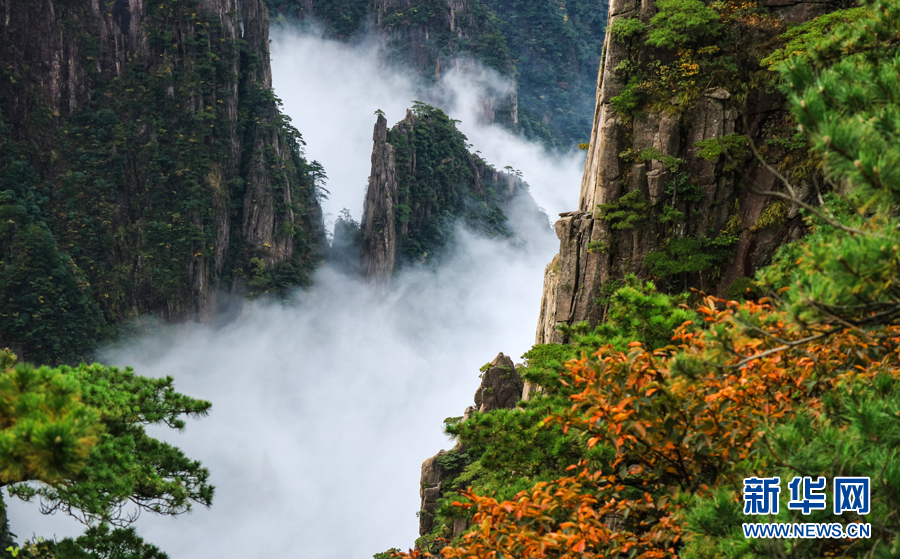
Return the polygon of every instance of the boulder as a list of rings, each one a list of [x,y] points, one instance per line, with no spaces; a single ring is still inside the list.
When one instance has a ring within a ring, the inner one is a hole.
[[[524,383],[516,370],[512,359],[501,352],[492,362],[490,368],[482,375],[482,382],[475,394],[475,403],[479,413],[495,409],[514,408],[517,402],[522,398]]]

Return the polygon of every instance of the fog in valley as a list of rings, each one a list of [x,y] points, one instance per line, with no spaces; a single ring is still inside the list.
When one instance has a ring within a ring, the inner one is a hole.
[[[533,239],[524,250],[505,240],[487,240],[461,230],[456,248],[440,270],[408,269],[386,291],[323,267],[315,275],[315,285],[284,303],[257,301],[245,305],[241,318],[219,330],[196,325],[158,327],[155,333],[105,350],[101,359],[108,364],[133,366],[139,375],[175,377],[178,391],[214,402],[210,417],[190,421],[184,434],[154,427],[150,433],[172,442],[209,468],[217,488],[213,506],[173,519],[144,514],[135,525],[141,535],[176,559],[212,557],[245,558],[278,556],[324,559],[368,558],[391,547],[411,548],[417,536],[421,461],[455,444],[441,431],[444,418],[462,415],[479,384],[479,368],[502,351],[518,362],[534,341],[544,269],[558,247],[548,221],[522,236]],[[414,98],[443,106],[460,125],[473,147],[498,168],[509,165],[522,171],[538,204],[552,217],[576,205],[583,163],[580,153],[557,158],[497,127],[478,125],[475,115],[481,87],[506,87],[492,75],[449,75],[433,89],[424,88],[411,73],[385,69],[374,40],[351,46],[308,34],[273,30],[272,54],[275,91],[307,143],[306,156],[324,164],[331,196],[323,204],[331,222],[345,206],[359,219],[369,170],[375,109],[384,110],[390,126],[402,118]],[[67,516],[41,517],[37,505],[10,500],[11,530],[23,539],[32,534],[76,535],[83,529]]]
[[[497,73],[483,68],[471,61],[464,62],[469,72],[448,71],[437,84],[425,86],[412,70],[385,65],[378,41],[373,38],[352,45],[323,39],[314,29],[302,34],[275,28],[272,32],[272,67],[275,92],[283,100],[285,113],[291,117],[307,143],[307,159],[321,161],[329,178],[327,187],[332,193],[322,205],[332,220],[342,208],[347,208],[356,219],[360,218],[370,166],[375,110],[383,110],[390,127],[403,118],[415,99],[439,107],[459,122],[458,127],[482,157],[499,169],[509,166],[522,171],[536,201],[554,219],[559,212],[571,210],[576,205],[584,163],[583,152],[561,155],[549,155],[540,144],[524,141],[502,127],[479,125],[480,101],[486,91],[497,93],[509,90],[511,84],[504,82]]]

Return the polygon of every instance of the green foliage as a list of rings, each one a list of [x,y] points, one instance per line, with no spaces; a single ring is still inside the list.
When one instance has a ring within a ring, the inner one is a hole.
[[[559,380],[564,361],[577,356],[578,350],[572,345],[548,344],[535,346],[525,354],[526,365],[518,371],[527,380],[541,387],[546,394],[535,394],[535,400],[521,403],[524,409],[511,410],[503,409],[474,414],[465,421],[445,421],[446,433],[459,437],[464,452],[453,450],[438,458],[438,463],[450,474],[442,480],[434,531],[416,541],[421,549],[437,549],[436,538],[450,536],[450,528],[456,519],[461,517],[461,511],[450,503],[463,499],[458,492],[469,487],[511,496],[517,491],[531,486],[536,481],[550,479],[564,470],[570,460],[588,456],[595,461],[611,455],[607,449],[599,449],[586,453],[577,437],[563,434],[559,428],[547,428],[543,421],[548,409],[560,410],[567,405],[567,389]]]
[[[729,218],[721,232],[721,234],[731,237],[739,237],[742,231],[743,224],[739,213],[734,213]],[[734,210],[736,212],[738,208],[736,203]]]
[[[448,5],[438,0],[417,0],[404,6],[391,6],[384,11],[378,6],[374,7],[382,29],[387,32],[393,57],[419,69],[421,74],[428,79],[440,77],[443,70],[449,67],[448,60],[455,56],[471,56],[504,75],[509,75],[513,68],[513,57],[510,50],[508,36],[500,28],[503,22],[497,18],[485,1],[469,2],[467,17],[459,13],[455,19],[455,28],[452,32],[448,24]],[[426,28],[428,32],[426,37],[415,34],[412,30]],[[322,14],[316,9],[317,17],[334,18],[329,13]]]
[[[246,276],[247,285],[250,290],[248,296],[252,298],[261,295],[271,295],[284,298],[299,286],[308,286],[311,282],[307,267],[294,261],[282,261],[269,266],[265,264],[264,260],[258,257],[250,258]]]
[[[701,0],[657,0],[656,5],[658,12],[651,20],[651,29],[648,34],[647,44],[657,47],[669,49],[675,49],[698,41],[707,37],[715,37],[721,28],[720,17],[718,13],[705,5]]]
[[[313,0],[312,5],[316,19],[325,23],[326,31],[333,36],[346,37],[363,27],[367,4],[387,36],[391,57],[416,67],[425,79],[439,79],[458,57],[471,57],[506,77],[515,77],[517,84],[518,122],[514,121],[512,99],[503,100],[496,107],[496,121],[525,136],[542,142],[549,147],[567,149],[578,144],[592,124],[596,70],[600,63],[605,31],[607,7],[590,0],[574,0],[561,4],[552,0],[469,0],[463,9],[455,8],[454,29],[450,30],[448,4],[439,0],[415,0],[404,5],[376,6],[362,0]],[[301,0],[266,0],[273,18],[307,17]]]
[[[207,483],[209,472],[198,463],[187,458],[179,449],[146,435],[145,425],[164,425],[180,431],[185,428],[184,416],[201,416],[207,414],[211,404],[174,392],[172,378],[152,379],[133,375],[130,369],[122,371],[97,364],[55,368],[18,364],[16,356],[5,349],[0,354],[0,481],[10,495],[28,500],[39,496],[43,513],[61,510],[89,525],[85,534],[74,540],[48,541],[38,538],[17,549],[6,529],[5,505],[0,501],[0,522],[4,543],[24,557],[92,559],[166,559],[166,555],[137,536],[133,529],[110,529],[110,524],[126,525],[137,517],[122,514],[124,504],[160,514],[176,515],[190,510],[192,501],[210,505],[214,488]]]
[[[725,290],[725,297],[730,300],[738,300],[753,299],[759,296],[759,285],[751,278],[743,276],[733,281]]]
[[[641,102],[641,96],[640,92],[642,88],[642,81],[638,78],[632,78],[623,89],[619,95],[610,98],[610,103],[617,113],[624,117],[631,117]]]
[[[805,56],[813,45],[828,36],[836,27],[852,23],[863,17],[867,11],[865,7],[852,8],[834,11],[820,16],[812,20],[799,24],[780,36],[781,40],[786,42],[783,48],[776,49],[772,54],[760,61],[761,66],[766,67],[773,71],[777,70],[780,63],[793,56]]]
[[[360,29],[364,22],[367,12],[368,0],[313,0],[309,3],[298,0],[264,0],[271,17],[276,20],[284,19],[289,21],[308,17],[314,14],[317,21],[324,24],[325,30],[329,35],[339,38],[345,38],[350,36]],[[307,4],[312,8],[312,14],[306,12]]]
[[[607,447],[586,448],[580,436],[564,434],[558,426],[548,428],[543,421],[550,410],[560,411],[568,405],[568,398],[558,395],[550,395],[528,402],[523,409],[514,410],[502,409],[475,414],[468,420],[453,427],[447,432],[458,436],[470,455],[477,458],[456,477],[442,483],[442,495],[436,517],[436,536],[442,533],[441,526],[450,526],[454,518],[460,517],[461,511],[456,507],[451,506],[451,502],[464,500],[457,491],[471,487],[481,491],[495,494],[499,498],[510,498],[519,491],[528,489],[540,481],[546,481],[562,474],[567,466],[577,460],[584,459],[598,466],[612,459],[613,451]]]
[[[886,358],[880,340],[895,339],[883,327],[895,324],[898,263],[896,225],[900,181],[894,167],[900,152],[896,141],[900,111],[897,86],[900,50],[895,38],[900,18],[900,3],[893,1],[863,6],[864,14],[842,14],[806,25],[794,34],[795,44],[783,56],[802,51],[779,65],[795,116],[823,159],[826,171],[834,181],[844,181],[839,193],[825,194],[823,206],[805,215],[812,232],[800,242],[782,246],[771,265],[757,274],[758,283],[773,291],[780,289],[778,300],[796,323],[822,331],[848,332],[861,338],[840,369],[863,369],[865,363]],[[822,410],[818,413],[803,410],[770,425],[756,459],[745,467],[750,475],[765,467],[765,476],[778,475],[788,479],[800,472],[825,476],[830,488],[835,476],[872,476],[870,522],[873,536],[853,542],[853,556],[892,557],[900,540],[900,526],[891,515],[900,494],[900,461],[897,453],[900,386],[895,367],[887,365],[875,377],[862,380],[850,376],[834,390],[821,393]],[[744,539],[738,515],[728,509],[734,492],[699,499],[688,515],[693,534],[688,537],[687,557],[742,556],[771,556],[783,552],[772,541]],[[834,518],[829,495],[828,509],[802,515],[783,506],[774,522],[851,522],[860,519],[850,513]],[[795,540],[789,552],[796,557],[837,556],[834,540]],[[783,221],[786,207],[772,204],[763,223]]]
[[[187,0],[148,3],[141,24],[147,36],[146,52],[139,61],[131,45],[117,62],[102,54],[94,17],[70,1],[58,4],[58,20],[71,23],[72,65],[83,78],[72,93],[80,101],[55,116],[45,97],[24,87],[30,57],[6,34],[0,41],[0,49],[11,57],[0,82],[0,205],[5,226],[0,234],[0,338],[32,361],[76,363],[89,358],[95,344],[140,315],[153,313],[178,320],[199,311],[199,299],[223,280],[231,285],[257,279],[249,275],[251,258],[260,258],[274,268],[270,248],[247,243],[242,216],[256,203],[247,190],[265,184],[273,201],[276,242],[289,238],[294,249],[289,274],[270,270],[288,283],[306,284],[323,240],[317,198],[325,194],[321,167],[302,158],[302,138],[279,111],[277,98],[260,83],[263,60],[258,54],[268,47],[233,39],[220,18]],[[13,108],[20,104],[31,116],[27,123]]]
[[[587,246],[587,251],[590,253],[597,253],[601,254],[605,253],[609,250],[609,246],[607,242],[600,240],[589,242]]]
[[[765,207],[754,225],[749,229],[753,232],[762,230],[768,228],[775,227],[784,223],[787,218],[787,208],[782,201],[778,200],[772,202]]]
[[[817,416],[804,411],[771,427],[757,462],[766,464],[764,475],[789,479],[801,472],[826,477],[829,489],[837,476],[871,476],[871,512],[862,520],[872,525],[872,538],[856,540],[855,556],[891,556],[889,549],[900,541],[900,526],[890,513],[900,507],[900,455],[895,451],[900,440],[897,418],[900,413],[900,380],[888,373],[866,382],[848,384],[825,395],[825,412]],[[690,509],[688,520],[692,533],[685,557],[705,558],[740,555],[766,557],[777,553],[776,540],[745,539],[740,524],[747,521],[732,491],[723,487],[714,495],[697,499]],[[789,510],[783,501],[778,515],[771,517],[771,522],[850,522],[860,519],[854,513],[844,513],[839,517],[833,516],[830,491],[826,510],[803,515],[800,511]],[[792,546],[792,557],[827,557],[834,542],[827,539],[797,539]],[[748,476],[757,472],[747,471]]]
[[[564,368],[565,361],[578,357],[578,352],[573,346],[565,344],[537,344],[524,354],[525,366],[519,370],[520,376],[524,379],[553,393],[564,392],[565,388],[559,381],[559,374]]]
[[[781,295],[795,314],[804,320],[832,322],[835,315],[853,323],[876,323],[892,315],[899,289],[900,261],[896,248],[900,243],[895,222],[900,199],[900,145],[897,141],[900,117],[900,45],[893,38],[900,23],[900,3],[894,1],[866,6],[866,14],[853,23],[836,27],[830,35],[811,45],[806,56],[792,58],[779,66],[794,115],[812,142],[814,151],[822,155],[829,180],[846,184],[840,196],[825,196],[826,207],[808,220],[814,231],[804,242],[781,248],[772,267],[760,273],[759,280],[773,288],[788,287]]]
[[[716,1],[707,4],[700,0],[668,0],[655,4],[659,12],[651,19],[646,41],[630,40],[630,54],[614,68],[615,75],[626,86],[609,101],[618,114],[627,119],[645,110],[653,112],[676,113],[690,112],[709,87],[721,87],[739,96],[748,89],[766,85],[769,76],[760,77],[759,59],[770,53],[785,25],[765,7],[752,3]],[[637,32],[641,21],[619,18],[612,26]]]
[[[717,161],[724,154],[727,158],[725,169],[727,171],[732,171],[736,169],[738,164],[745,158],[748,153],[747,146],[747,138],[742,134],[733,133],[719,138],[711,138],[694,143],[698,149],[697,156],[708,161]]]
[[[541,458],[550,457],[564,439],[534,440],[523,419],[532,408],[544,405],[549,415],[566,405],[550,403],[571,389],[561,382],[552,385],[550,369],[535,378],[556,389],[516,411],[478,415],[454,427],[463,442],[471,440],[496,462],[480,458],[462,475],[481,484],[474,492],[508,499],[504,487],[516,485],[528,491],[506,505],[476,497],[484,529],[445,556],[468,556],[566,543],[552,550],[562,556],[578,544],[586,558],[604,553],[608,544],[620,545],[614,552],[694,558],[817,557],[893,557],[900,542],[900,521],[894,511],[900,509],[900,380],[895,363],[900,269],[897,228],[900,187],[897,173],[900,76],[900,2],[893,0],[872,6],[854,26],[837,26],[831,36],[811,46],[807,56],[782,65],[795,115],[825,158],[825,170],[842,186],[824,197],[824,205],[806,213],[811,233],[800,242],[782,247],[774,264],[753,280],[739,277],[728,290],[738,296],[750,288],[782,289],[779,310],[754,302],[740,307],[709,297],[699,309],[709,330],[679,332],[680,348],[651,352],[637,346],[622,353],[595,351],[610,338],[598,329],[594,340],[584,337],[586,326],[573,327],[574,345],[541,347],[542,355],[585,358],[571,365],[568,378],[584,387],[554,423],[582,429],[592,435],[591,443],[614,442],[619,451],[614,466],[642,463],[649,467],[634,474],[624,468],[614,477],[578,477],[576,490],[590,487],[582,500],[567,485],[529,486],[509,473],[530,471],[516,459],[548,444]],[[782,505],[776,522],[872,522],[873,537],[854,541],[827,539],[766,540],[744,538],[738,480],[752,475],[790,478],[796,475],[826,476],[830,488],[836,475],[872,477],[872,513],[863,519],[849,512],[835,520],[830,507],[805,516]],[[675,304],[657,299],[652,285],[633,283],[607,290],[609,335],[622,335],[619,346],[642,335],[658,348],[677,320]],[[660,274],[709,274],[728,258],[742,226],[737,212],[715,239],[685,237],[673,240],[644,263]],[[633,483],[647,499],[644,507],[622,505]],[[611,527],[606,511],[628,517],[622,527]],[[782,218],[785,207],[769,210],[765,221]],[[655,316],[671,316],[671,322],[652,328]],[[588,457],[586,473],[598,470]],[[636,396],[635,387],[653,388]]]
[[[662,223],[677,223],[681,222],[685,218],[685,214],[671,206],[667,205],[663,207],[662,212],[659,217],[659,221]]]
[[[849,178],[857,188],[858,199],[900,191],[900,153],[895,142],[900,101],[896,98],[900,87],[898,48],[891,37],[900,11],[892,2],[869,8],[871,15],[839,30],[832,38],[814,45],[807,58],[793,58],[779,67],[786,80],[785,90],[794,106],[794,115],[810,136],[816,149],[826,154],[826,163],[833,178]]]
[[[663,154],[660,150],[654,147],[650,147],[642,151],[639,156],[639,160],[646,162],[653,160],[661,161],[665,167],[674,172],[678,169],[680,165],[684,163],[684,160],[668,155]]]
[[[37,368],[23,363],[13,366],[14,359],[6,349],[3,353],[6,362],[0,375],[0,479],[3,485],[34,480],[52,484],[74,477],[84,468],[89,454],[97,443],[103,428],[98,410],[80,401],[80,386],[76,379],[48,367]]]
[[[659,293],[651,282],[643,282],[630,275],[624,284],[611,282],[607,323],[589,332],[582,326],[570,330],[571,344],[537,344],[525,354],[525,367],[518,369],[522,377],[542,389],[516,410],[502,409],[473,414],[468,420],[445,422],[447,433],[458,437],[466,453],[450,451],[437,460],[453,474],[442,482],[434,533],[416,543],[427,550],[438,536],[449,536],[448,527],[464,512],[450,503],[464,499],[457,493],[459,489],[474,488],[477,492],[494,494],[497,499],[507,499],[541,481],[547,481],[566,474],[566,467],[581,460],[596,468],[606,466],[614,457],[613,449],[602,444],[587,449],[583,435],[563,432],[558,426],[547,426],[544,420],[549,414],[562,412],[570,407],[572,388],[560,378],[566,361],[590,354],[603,345],[626,346],[629,341],[640,339],[649,347],[662,347],[671,343],[673,329],[688,320],[698,321],[697,315],[679,306],[685,299]]]
[[[344,208],[335,220],[333,237],[329,252],[329,260],[338,267],[350,273],[358,273],[360,248],[362,237],[362,233],[359,223],[353,219],[348,209]]]
[[[729,260],[733,253],[733,247],[737,241],[737,237],[719,235],[716,239],[685,237],[668,240],[662,251],[650,253],[645,257],[644,266],[648,268],[655,277],[666,278],[703,272],[715,274],[721,266]]]
[[[96,339],[103,333],[104,322],[83,272],[68,255],[60,250],[45,220],[39,204],[42,200],[37,190],[39,179],[33,167],[24,161],[14,161],[4,170],[0,166],[0,303],[0,341],[15,344],[18,352],[35,361],[55,362],[80,360],[92,350]]]
[[[618,17],[609,28],[609,32],[614,38],[620,42],[624,42],[632,37],[640,34],[645,31],[646,27],[638,18],[632,18]]]
[[[392,559],[394,553],[399,553],[401,549],[397,548],[392,548],[384,552],[374,554],[373,559]]]
[[[655,349],[670,345],[673,331],[687,321],[699,322],[699,316],[694,312],[681,307],[686,301],[685,296],[674,296],[659,292],[651,281],[643,282],[632,274],[625,277],[624,285],[615,290],[609,299],[605,320],[591,334],[578,338],[577,345],[583,347],[594,347],[609,344],[621,351],[627,351],[629,342],[640,341],[646,348]]]
[[[618,230],[623,230],[632,228],[637,222],[647,217],[650,206],[649,202],[638,189],[624,195],[614,202],[598,205],[602,218],[609,223],[611,228]]]
[[[95,527],[88,528],[84,534],[74,539],[68,538],[58,541],[37,539],[36,541],[26,543],[20,551],[20,556],[29,559],[53,559],[57,558],[74,559],[168,559],[168,555],[139,537],[133,528],[121,528],[111,529],[106,523]]]
[[[83,365],[75,368],[62,366],[57,369],[41,369],[45,375],[56,376],[79,388],[82,404],[99,412],[104,428],[78,472],[67,476],[64,483],[34,485],[22,483],[6,486],[10,495],[26,500],[39,497],[45,510],[61,510],[91,524],[130,522],[134,517],[123,516],[121,507],[127,503],[136,505],[138,509],[160,514],[175,515],[189,511],[194,502],[209,506],[213,495],[213,487],[208,484],[209,472],[199,462],[189,459],[176,447],[148,436],[145,430],[145,425],[163,425],[180,431],[186,426],[183,416],[198,417],[208,413],[211,404],[175,392],[172,377],[156,379],[135,376],[130,369],[122,370],[97,364]]]
[[[527,137],[541,139],[550,146],[568,149],[583,141],[584,134],[592,128],[597,69],[600,65],[607,18],[607,5],[590,0],[572,0],[562,3],[552,0],[482,0],[483,5],[491,12],[498,32],[504,37],[516,75],[520,123],[518,129]],[[541,133],[544,127],[552,134],[549,139],[542,138]]]
[[[700,187],[694,184],[690,180],[690,176],[686,173],[682,172],[674,175],[666,184],[665,193],[671,199],[673,203],[679,201],[692,203],[703,200],[704,194]]]
[[[437,458],[437,462],[444,470],[449,472],[460,471],[471,462],[471,458],[468,453],[455,450],[451,450]],[[452,425],[446,423],[444,425]]]

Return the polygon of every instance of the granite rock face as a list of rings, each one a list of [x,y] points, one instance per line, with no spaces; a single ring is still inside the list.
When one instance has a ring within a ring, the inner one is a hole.
[[[430,533],[434,526],[434,512],[437,508],[437,501],[440,496],[441,484],[446,473],[445,469],[440,464],[439,459],[448,453],[442,449],[434,456],[423,462],[421,470],[420,487],[420,495],[421,503],[419,515],[419,534],[424,535]]]
[[[379,115],[375,127],[373,137],[374,146],[371,159],[372,167],[365,199],[364,212],[361,224],[363,236],[361,258],[361,270],[364,276],[378,282],[385,282],[391,277],[395,264],[398,232],[393,208],[398,204],[398,190],[393,147],[387,141],[387,121],[383,115]]]
[[[483,374],[481,383],[474,396],[475,405],[467,408],[462,418],[463,422],[475,414],[500,409],[513,409],[519,401],[523,399],[525,384],[517,372],[518,365],[514,364],[512,359],[500,352]],[[442,464],[450,453],[465,453],[465,448],[458,442],[450,452],[442,450],[422,464],[420,486],[419,534],[423,536],[431,533],[434,528],[434,515],[437,508],[437,500],[447,491],[452,489],[445,484],[461,472],[446,469]],[[466,519],[457,519],[449,529],[455,537],[469,527]]]
[[[464,47],[474,40],[481,40],[482,35],[493,30],[493,24],[483,9],[474,11],[468,0],[446,0],[446,8],[428,18],[414,18],[414,22],[407,19],[402,23],[393,22],[395,15],[429,11],[433,7],[418,0],[375,0],[371,6],[374,18],[374,27],[380,31],[392,51],[408,62],[424,77],[438,79],[452,70],[460,74],[478,79],[484,77],[483,69]],[[518,100],[514,70],[510,66],[501,74],[508,80],[511,87],[495,88],[488,87],[479,101],[480,110],[478,116],[480,123],[491,124],[498,120],[514,123],[518,123]],[[504,113],[499,120],[499,113]]]
[[[750,157],[746,157],[737,171],[726,166],[724,157],[711,161],[697,157],[697,142],[738,134],[750,135],[761,146],[778,129],[784,130],[788,121],[782,98],[763,89],[751,90],[742,101],[722,87],[709,88],[692,106],[679,106],[675,98],[671,110],[641,113],[628,119],[618,115],[610,102],[626,86],[613,70],[635,54],[607,33],[604,61],[599,73],[594,124],[576,211],[561,214],[555,228],[561,247],[546,271],[536,343],[565,342],[556,326],[584,321],[594,324],[604,320],[605,307],[598,301],[604,286],[631,273],[646,277],[653,276],[645,261],[649,254],[662,252],[671,240],[712,238],[724,231],[735,238],[733,255],[713,273],[705,272],[682,278],[656,278],[658,288],[677,291],[692,286],[723,297],[738,278],[752,277],[756,270],[768,263],[777,246],[801,236],[805,230],[795,208],[789,209],[783,222],[767,228],[754,227],[763,211],[775,201],[752,192],[774,189],[774,178]],[[644,161],[628,154],[640,154],[650,149],[684,161],[679,171],[697,190],[689,214],[673,226],[660,226],[657,218],[676,174],[660,160]],[[635,227],[617,228],[601,217],[600,205],[617,203],[627,194],[646,202],[636,213],[640,214]],[[797,23],[825,12],[823,3],[773,0],[770,7],[783,19]],[[647,21],[656,12],[652,1],[612,0],[609,13],[609,25],[621,18],[637,17]],[[813,189],[808,185],[799,186],[809,197]]]

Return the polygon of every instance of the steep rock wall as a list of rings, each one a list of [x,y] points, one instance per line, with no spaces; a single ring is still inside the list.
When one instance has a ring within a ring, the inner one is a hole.
[[[243,284],[260,293],[306,282],[322,240],[321,214],[298,133],[279,112],[272,90],[268,48],[268,16],[263,0],[163,0],[157,3],[138,0],[0,2],[0,57],[4,62],[0,89],[0,174],[23,164],[36,175],[27,188],[46,227],[83,279],[83,294],[97,303],[106,324],[124,323],[140,314],[153,313],[173,321],[194,317],[212,321],[217,309],[217,292]],[[0,338],[15,344],[18,330],[27,326],[0,328]],[[97,333],[80,333],[88,339]]]
[[[482,98],[481,121],[499,123],[531,139],[540,140],[548,146],[568,150],[587,141],[591,128],[595,77],[601,57],[607,2],[592,0],[415,0],[266,0],[273,18],[289,25],[295,20],[313,19],[332,37],[347,38],[372,30],[385,39],[387,59],[409,63],[427,80],[438,79],[452,69],[468,73],[489,90]],[[493,87],[492,80],[485,80],[474,61],[499,72],[511,86]]]
[[[805,233],[796,209],[777,205],[770,197],[755,192],[777,190],[775,179],[746,151],[736,135],[752,137],[770,163],[812,168],[815,161],[797,159],[797,152],[778,148],[794,130],[778,95],[770,92],[768,79],[749,83],[739,94],[714,83],[685,100],[676,95],[666,103],[645,103],[643,110],[619,115],[613,101],[627,86],[614,69],[630,66],[622,62],[640,63],[648,50],[628,48],[607,35],[604,66],[600,68],[594,126],[577,210],[561,214],[554,227],[560,243],[559,252],[546,267],[536,344],[566,342],[556,327],[586,321],[595,324],[606,318],[602,295],[608,295],[629,272],[656,279],[660,287],[675,291],[694,286],[722,294],[767,263],[778,246]],[[423,464],[423,486],[420,534],[458,535],[469,527],[470,519],[458,519],[436,527],[437,500],[452,493],[455,472],[446,467],[465,450],[460,442],[452,451],[443,451]],[[771,12],[783,21],[804,21],[823,13],[827,6],[816,2],[786,2],[771,3]],[[609,12],[611,22],[620,17],[639,18],[645,25],[656,11],[652,1],[640,2],[614,0]],[[701,157],[699,141],[734,139],[732,156]],[[794,177],[801,196],[816,202],[815,172]],[[666,253],[680,239],[690,240],[689,251],[668,254],[674,264],[652,256]],[[525,381],[520,399],[531,400],[542,387]],[[498,390],[485,373],[477,394]],[[416,542],[423,550],[438,551],[433,537]],[[661,274],[660,261],[681,270],[678,275]],[[490,436],[503,433],[493,424],[483,427]],[[564,350],[566,346],[544,346],[540,351]],[[487,370],[499,372],[499,356]],[[470,406],[462,422],[479,411]],[[696,269],[677,266],[697,261]],[[500,391],[519,392],[508,385]],[[768,31],[777,37],[780,26]],[[715,244],[724,235],[728,243]],[[796,149],[806,152],[804,143]]]
[[[607,33],[604,60],[598,78],[594,123],[576,212],[563,213],[555,226],[561,249],[547,270],[535,343],[563,342],[556,326],[584,321],[596,324],[605,318],[601,295],[626,274],[633,273],[655,279],[661,288],[674,291],[693,286],[724,297],[769,261],[777,246],[803,235],[804,229],[796,208],[781,207],[772,198],[755,193],[778,189],[775,179],[748,152],[731,159],[725,156],[709,159],[698,157],[698,142],[727,139],[737,134],[749,136],[760,146],[792,132],[792,122],[784,110],[781,95],[770,92],[771,82],[743,88],[739,96],[718,85],[704,89],[698,97],[685,101],[677,95],[667,102],[658,102],[632,114],[618,114],[614,101],[627,87],[618,69],[645,61],[647,48],[635,50]],[[772,1],[766,5],[782,21],[801,22],[826,12],[825,3]],[[657,11],[652,1],[614,0],[610,3],[609,26],[621,18],[638,19],[646,24]],[[801,191],[814,202],[814,189],[810,180],[802,180]],[[680,217],[664,217],[667,207],[680,210]],[[759,220],[763,213],[778,214],[778,220]],[[784,155],[773,148],[768,156],[770,161]],[[695,267],[686,263],[695,257]]]
[[[387,121],[383,115],[379,115],[375,127],[373,138],[372,168],[366,193],[362,223],[362,235],[361,271],[365,277],[382,282],[390,278],[394,269],[397,250],[397,231],[394,208],[398,203],[398,189],[393,146],[387,142]]]
[[[479,116],[482,123],[490,124],[497,121],[513,125],[518,123],[518,105],[513,62],[502,36],[498,31],[489,11],[477,0],[447,0],[443,2],[423,2],[419,0],[375,0],[373,4],[375,27],[387,38],[388,48],[395,58],[408,62],[427,78],[438,79],[452,69],[462,74],[479,72],[474,63],[476,59],[498,72],[513,84],[511,90],[487,91],[482,98]]]

